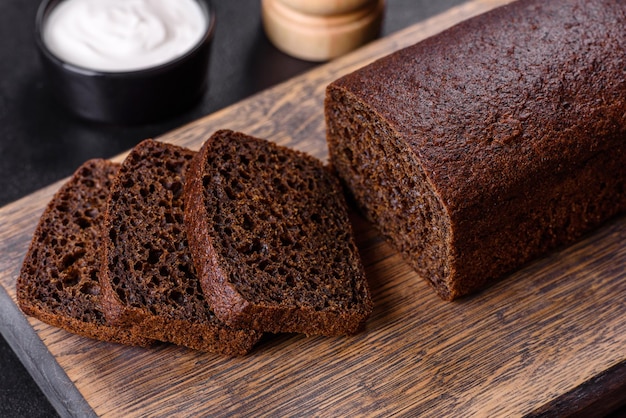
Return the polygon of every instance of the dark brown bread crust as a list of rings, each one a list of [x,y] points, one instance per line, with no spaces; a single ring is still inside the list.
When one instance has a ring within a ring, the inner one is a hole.
[[[130,330],[109,324],[103,313],[99,278],[100,260],[101,227],[105,206],[112,180],[119,169],[119,165],[105,160],[95,159],[84,163],[52,198],[40,219],[18,277],[16,290],[18,303],[23,312],[49,324],[83,336],[99,340],[132,345],[146,346],[151,344],[152,340],[136,335]]]
[[[183,189],[187,167],[195,153],[187,149],[151,140],[145,140],[134,148],[124,161],[112,188],[106,211],[103,244],[103,286],[105,298],[105,313],[110,321],[122,324],[134,324],[146,336],[200,350],[230,355],[247,354],[262,335],[253,331],[233,329],[217,319],[208,306],[199,284],[187,245],[186,234],[183,222]]]
[[[328,86],[325,107],[328,143],[332,162],[365,213],[423,277],[427,278],[441,297],[447,301],[474,291],[554,247],[571,242],[610,217],[626,210],[625,178],[626,156],[626,3],[617,1],[559,0],[555,1],[523,0],[470,20],[429,39],[384,58],[338,80]]]
[[[298,332],[307,334],[336,335],[352,334],[360,329],[371,312],[372,304],[361,260],[354,242],[345,202],[339,182],[318,160],[299,152],[245,134],[224,130],[215,133],[202,147],[189,170],[185,193],[186,201],[185,217],[192,254],[203,288],[216,315],[229,324],[270,332]]]

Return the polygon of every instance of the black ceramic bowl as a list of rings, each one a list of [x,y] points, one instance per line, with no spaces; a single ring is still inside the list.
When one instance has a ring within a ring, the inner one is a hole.
[[[53,93],[61,103],[74,113],[84,118],[95,121],[118,124],[135,124],[153,122],[172,116],[189,108],[203,95],[207,85],[210,49],[215,23],[214,14],[209,0],[197,0],[207,19],[207,27],[200,41],[187,53],[164,64],[144,69],[122,72],[110,72],[87,69],[65,62],[50,51],[43,40],[43,29],[46,19],[55,6],[64,0],[44,0],[39,7],[36,19],[36,39],[43,67]]]

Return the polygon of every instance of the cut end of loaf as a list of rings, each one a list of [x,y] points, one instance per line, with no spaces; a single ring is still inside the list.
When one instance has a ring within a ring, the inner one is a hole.
[[[357,203],[364,216],[376,226],[381,234],[387,238],[421,277],[427,280],[443,300],[450,300],[456,297],[458,291],[448,279],[452,267],[448,261],[450,234],[449,218],[441,202],[413,153],[395,130],[364,103],[339,86],[330,85],[327,90],[325,105],[328,144],[331,162]]]

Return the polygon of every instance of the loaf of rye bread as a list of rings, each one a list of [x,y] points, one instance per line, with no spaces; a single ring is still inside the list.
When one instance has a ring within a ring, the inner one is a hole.
[[[318,160],[303,153],[237,132],[221,130],[207,140],[192,162],[185,187],[185,216],[191,252],[204,291],[215,314],[230,325],[274,333],[285,332],[335,336],[355,333],[362,328],[373,307],[360,256],[355,245],[344,196],[338,179]]]
[[[103,313],[101,288],[99,278],[102,219],[112,180],[119,169],[119,165],[105,160],[95,159],[85,162],[55,194],[41,216],[22,266],[16,285],[17,301],[22,311],[49,324],[83,336],[99,340],[131,345],[148,346],[153,340],[137,335],[132,330],[109,324]]]
[[[104,232],[102,249],[103,257],[102,285],[104,292],[105,314],[110,321],[124,326],[134,325],[144,336],[204,351],[230,355],[240,355],[249,352],[262,335],[258,332],[233,328],[226,325],[215,316],[207,304],[194,269],[183,223],[183,193],[185,174],[195,152],[177,146],[147,139],[134,147],[124,161],[113,184],[105,215]]]
[[[383,58],[331,83],[326,91],[325,110],[330,160],[366,215],[446,301],[471,293],[550,250],[571,242],[626,208],[626,2],[573,0],[520,0],[459,24],[435,36]]]

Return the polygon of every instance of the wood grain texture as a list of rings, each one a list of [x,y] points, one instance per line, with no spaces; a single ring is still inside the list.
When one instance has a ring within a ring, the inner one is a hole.
[[[623,380],[626,355],[626,218],[613,220],[578,243],[535,262],[479,294],[453,303],[441,301],[360,216],[353,214],[355,231],[376,307],[365,331],[353,337],[333,338],[284,335],[267,338],[247,357],[231,358],[165,345],[149,349],[127,347],[85,339],[28,318],[28,325],[13,334],[12,345],[27,352],[30,348],[21,346],[33,333],[48,349],[42,358],[53,358],[66,375],[46,376],[49,384],[76,388],[98,416],[170,416],[178,414],[201,416],[383,416],[407,414],[425,416],[519,416],[564,411],[572,413],[598,404],[597,391],[584,389],[595,382]],[[507,2],[475,0],[398,33],[244,101],[165,135],[159,139],[195,149],[217,129],[228,128],[263,137],[326,159],[322,102],[325,86],[334,79],[396,49],[412,44],[468,17]],[[2,304],[0,311],[15,313],[15,280],[39,215],[61,183],[57,183],[0,209],[0,283],[14,304]],[[79,409],[68,406],[60,412],[69,416]],[[585,400],[581,405],[563,403],[572,398]],[[62,397],[63,389],[46,393]]]

